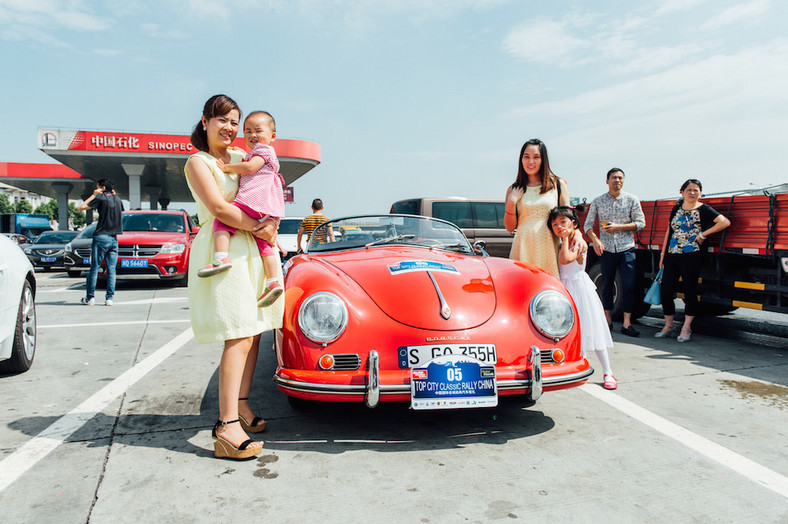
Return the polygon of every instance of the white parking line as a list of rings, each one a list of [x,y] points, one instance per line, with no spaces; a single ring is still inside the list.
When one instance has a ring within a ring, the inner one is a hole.
[[[0,462],[0,493],[67,439],[76,431],[134,384],[193,338],[193,331],[189,328],[133,367],[129,369],[71,411],[57,420],[51,425]]]
[[[759,484],[783,496],[788,498],[788,478],[732,451],[673,423],[615,394],[592,385],[584,384],[580,389],[640,422],[679,442],[705,456],[725,466]]]
[[[107,326],[131,325],[138,324],[158,324],[181,323],[189,323],[190,319],[184,319],[182,320],[177,319],[173,320],[146,320],[136,321],[114,322],[83,323],[79,324],[71,323],[67,324],[45,325],[38,325],[38,329],[59,328],[84,327]]]

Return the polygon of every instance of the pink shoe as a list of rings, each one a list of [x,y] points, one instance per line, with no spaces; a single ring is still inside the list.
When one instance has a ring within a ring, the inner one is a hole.
[[[220,260],[214,260],[211,264],[207,265],[201,269],[197,273],[198,277],[204,278],[212,276],[223,272],[228,270],[233,266],[230,258],[224,258]]]
[[[265,288],[263,295],[258,299],[258,307],[267,307],[271,305],[281,296],[283,292],[283,288],[278,281],[274,281],[270,286]]]
[[[603,387],[608,390],[613,390],[617,389],[617,381],[615,377],[611,374],[606,374],[603,376],[604,380]]]

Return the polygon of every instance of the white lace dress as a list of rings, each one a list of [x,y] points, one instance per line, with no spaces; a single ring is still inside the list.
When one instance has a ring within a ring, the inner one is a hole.
[[[585,271],[585,255],[582,264],[577,261],[566,264],[559,264],[559,271],[560,279],[569,292],[575,302],[580,320],[581,338],[581,350],[584,357],[591,351],[598,350],[605,350],[613,346],[613,341],[608,326],[601,301],[597,293],[595,285]]]

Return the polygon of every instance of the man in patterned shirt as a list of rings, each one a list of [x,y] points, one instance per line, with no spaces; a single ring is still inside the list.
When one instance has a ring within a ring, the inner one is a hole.
[[[297,252],[302,252],[302,237],[306,232],[307,238],[307,244],[309,244],[311,236],[314,230],[322,223],[330,219],[321,213],[323,209],[323,203],[321,199],[317,198],[313,200],[311,207],[313,213],[303,219],[299,228],[297,239]],[[325,230],[321,230],[320,235],[316,240],[321,243],[326,242],[327,235],[333,243],[334,240],[333,231],[330,226]]]
[[[633,195],[622,191],[625,173],[619,168],[612,168],[607,174],[608,192],[598,197],[592,201],[583,229],[592,241],[594,250],[600,258],[602,283],[602,301],[609,326],[612,328],[611,311],[613,307],[615,273],[619,272],[621,278],[622,308],[624,318],[621,333],[634,337],[639,336],[639,331],[631,325],[631,314],[634,306],[635,264],[636,258],[634,232],[645,227],[645,217],[639,200]],[[597,237],[593,229],[598,218],[600,225],[599,229],[601,238]]]

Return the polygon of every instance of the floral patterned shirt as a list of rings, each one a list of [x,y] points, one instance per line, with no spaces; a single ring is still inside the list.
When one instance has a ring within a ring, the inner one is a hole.
[[[639,200],[633,195],[622,191],[617,198],[606,193],[594,199],[591,204],[583,228],[583,232],[593,228],[597,218],[600,224],[599,237],[603,244],[605,252],[618,253],[635,248],[634,231],[620,231],[610,234],[600,227],[607,222],[622,224],[635,223],[638,231],[645,227],[645,217]]]
[[[700,250],[700,244],[697,242],[699,234],[710,225],[719,214],[714,209],[704,203],[696,209],[690,210],[685,210],[679,203],[674,209],[671,216],[670,224],[672,233],[668,246],[668,253],[673,254],[693,253]]]

